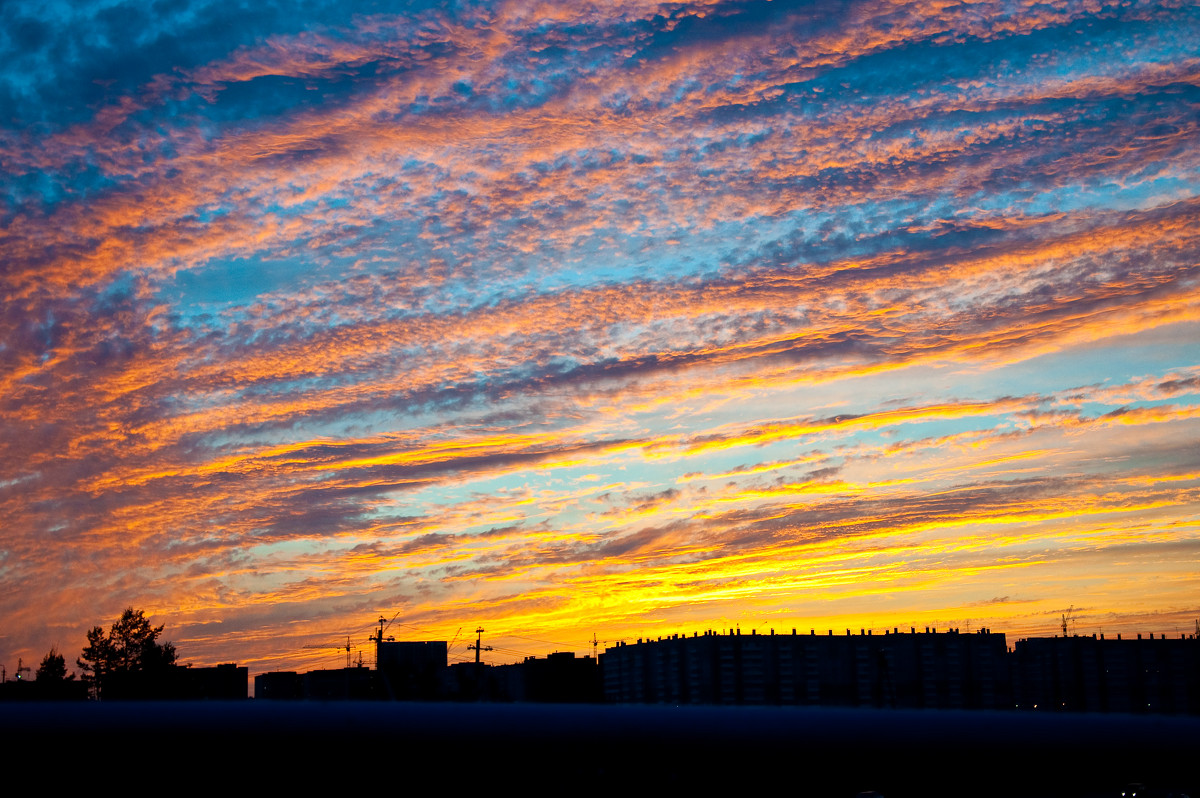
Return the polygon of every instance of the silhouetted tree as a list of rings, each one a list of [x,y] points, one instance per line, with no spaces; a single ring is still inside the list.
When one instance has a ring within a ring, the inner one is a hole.
[[[33,683],[34,691],[32,698],[49,701],[72,700],[83,700],[87,694],[87,686],[76,680],[74,672],[68,675],[65,659],[54,646],[44,657],[36,671],[36,678]]]
[[[65,660],[62,654],[58,652],[57,647],[53,647],[43,659],[36,672],[36,682],[40,685],[55,684],[75,679],[75,674],[67,675]]]
[[[87,633],[88,644],[83,650],[77,664],[83,672],[83,679],[89,683],[94,697],[102,698],[105,684],[115,681],[128,688],[136,678],[148,685],[161,678],[176,661],[176,650],[172,643],[159,644],[157,640],[164,626],[152,627],[142,611],[128,608],[111,627],[107,635],[99,625]]]

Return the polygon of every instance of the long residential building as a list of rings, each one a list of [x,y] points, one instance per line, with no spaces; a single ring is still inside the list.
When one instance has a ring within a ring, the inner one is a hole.
[[[1106,712],[1180,714],[1200,714],[1200,641],[1194,636],[1171,638],[1151,636],[1130,639],[1078,636],[1024,639],[1017,642],[1011,655],[1015,702],[1019,708],[1083,712]]]
[[[1005,635],[984,630],[974,633],[893,630],[880,635],[867,633],[836,635],[832,632],[799,634],[794,628],[790,634],[695,633],[692,637],[678,635],[608,648],[601,657],[605,701],[617,703],[745,704],[933,708],[1000,708],[1012,705]]]

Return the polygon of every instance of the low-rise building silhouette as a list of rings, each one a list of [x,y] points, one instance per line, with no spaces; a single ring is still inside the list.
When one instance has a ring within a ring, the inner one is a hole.
[[[279,700],[300,700],[305,698],[303,677],[295,671],[275,671],[258,674],[254,677],[254,694],[256,699]]]
[[[591,657],[576,657],[574,652],[555,652],[544,658],[527,657],[522,662],[492,667],[487,673],[489,695],[493,700],[540,703],[596,703],[603,700],[599,671],[596,660]]]
[[[256,699],[276,700],[373,700],[381,697],[377,672],[364,667],[351,667],[338,669],[317,670],[301,673],[290,671],[269,672],[256,675],[254,681]]]
[[[148,672],[134,671],[113,673],[105,675],[103,700],[169,700],[173,701],[208,700],[239,700],[247,698],[248,684],[248,668],[231,663],[213,666],[199,667],[187,665],[170,665],[159,670]]]

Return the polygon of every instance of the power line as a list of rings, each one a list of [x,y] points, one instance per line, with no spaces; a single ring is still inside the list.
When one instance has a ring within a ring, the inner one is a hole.
[[[514,638],[553,645],[573,648],[582,647],[575,643],[566,643],[558,641],[551,641],[523,636],[509,633],[500,639],[504,639],[509,637]]]

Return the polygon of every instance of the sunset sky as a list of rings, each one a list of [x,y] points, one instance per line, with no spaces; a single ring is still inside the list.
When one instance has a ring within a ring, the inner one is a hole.
[[[456,661],[481,625],[493,663],[645,637],[710,629],[989,628],[1015,637],[1053,634],[1071,606],[1076,632],[1192,632],[1200,611],[1200,7],[1191,2],[544,2],[272,3],[7,0],[0,20],[0,665],[35,664],[54,645],[73,663],[92,625],[109,625],[128,606],[144,609],[188,663],[237,662],[258,671],[339,666],[345,652],[308,648],[350,639],[370,662],[367,634],[382,614],[398,639],[452,639]]]

